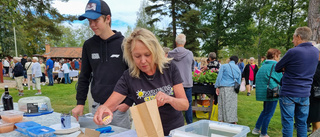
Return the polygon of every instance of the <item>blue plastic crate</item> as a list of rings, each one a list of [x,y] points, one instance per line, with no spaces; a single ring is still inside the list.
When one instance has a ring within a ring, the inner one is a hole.
[[[33,121],[30,121],[26,122],[17,123],[14,125],[18,128],[16,129],[22,132],[27,133],[27,129],[29,128],[36,127],[40,127],[41,125]]]
[[[51,128],[44,126],[40,126],[42,127],[38,127],[28,128],[27,131],[29,135],[29,136],[34,137],[52,137],[56,135],[54,134],[55,130]]]

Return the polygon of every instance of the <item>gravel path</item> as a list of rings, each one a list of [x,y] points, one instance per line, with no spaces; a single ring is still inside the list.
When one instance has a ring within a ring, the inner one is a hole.
[[[0,89],[4,89],[5,84],[6,85],[10,88],[14,88],[16,85],[16,84],[15,80],[4,80],[4,83],[0,83]]]

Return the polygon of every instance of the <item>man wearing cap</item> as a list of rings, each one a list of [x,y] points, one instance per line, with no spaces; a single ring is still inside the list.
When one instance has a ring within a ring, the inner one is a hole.
[[[95,35],[89,39],[84,42],[82,53],[82,63],[81,72],[79,76],[76,99],[77,99],[77,105],[72,111],[74,118],[75,116],[78,120],[78,116],[82,115],[84,107],[88,92],[89,85],[91,84],[91,92],[94,102],[92,106],[91,105],[93,115],[100,105],[104,103],[110,96],[113,91],[114,87],[116,83],[123,73],[128,67],[123,59],[123,52],[121,46],[124,37],[121,33],[111,29],[111,12],[109,7],[104,1],[100,0],[90,0],[87,5],[85,14],[81,15],[78,20],[88,19],[90,26],[90,28],[94,31]],[[130,128],[129,114],[126,110],[133,104],[132,99],[126,98],[124,102],[117,107],[117,111],[114,112],[113,119],[110,124],[126,128]]]

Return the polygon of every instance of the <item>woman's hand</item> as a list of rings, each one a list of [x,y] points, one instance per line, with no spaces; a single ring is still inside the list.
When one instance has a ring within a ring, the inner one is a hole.
[[[101,105],[97,110],[94,116],[94,119],[93,119],[96,124],[98,125],[102,125],[103,123],[103,118],[109,115],[110,115],[111,119],[113,116],[113,114],[109,108],[104,105]]]
[[[172,99],[173,98],[168,95],[160,91],[156,94],[155,98],[157,101],[157,103],[158,107],[162,106],[167,103],[169,103]]]
[[[219,95],[219,88],[216,88],[216,94]]]

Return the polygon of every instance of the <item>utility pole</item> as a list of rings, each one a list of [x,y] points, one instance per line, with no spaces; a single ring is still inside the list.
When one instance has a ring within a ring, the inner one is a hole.
[[[18,57],[17,50],[16,37],[15,29],[14,18],[13,20],[13,26],[14,36],[15,50],[15,57]]]

